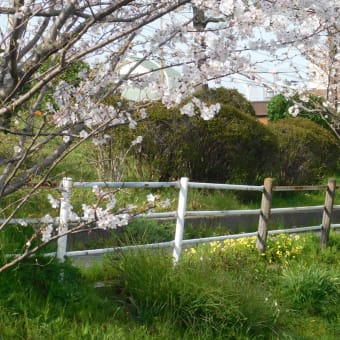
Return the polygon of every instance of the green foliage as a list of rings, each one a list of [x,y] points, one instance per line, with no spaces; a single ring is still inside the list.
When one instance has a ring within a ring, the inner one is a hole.
[[[189,165],[188,160],[189,154],[188,145],[190,138],[189,130],[191,125],[188,118],[180,114],[178,109],[168,109],[159,102],[154,102],[148,109],[148,119],[139,123],[136,129],[132,131],[128,126],[122,126],[114,130],[115,145],[119,152],[127,150],[130,146],[131,141],[139,135],[143,136],[143,140],[142,144],[131,151],[137,161],[137,171],[143,179],[162,180],[167,180],[178,177],[177,171],[184,176],[189,174],[188,171]]]
[[[214,89],[204,89],[198,91],[194,93],[194,96],[200,99],[210,105],[212,104],[219,103],[222,105],[232,106],[240,111],[248,114],[255,117],[255,110],[250,102],[239,92],[235,89],[228,89],[221,87]]]
[[[200,150],[199,157],[193,160],[191,167],[191,175],[193,179],[201,181],[226,182],[233,183],[243,183],[252,184],[262,182],[263,178],[275,175],[277,147],[275,136],[264,126],[255,119],[243,113],[231,106],[222,105],[220,112],[212,120],[206,121],[199,119],[197,123],[198,136],[194,140],[192,147]]]
[[[289,117],[288,108],[293,105],[291,104],[293,103],[288,100],[287,100],[285,96],[281,94],[272,97],[268,103],[267,106],[268,119],[270,122],[274,122],[280,119],[284,118]]]
[[[62,80],[68,83],[77,87],[80,83],[80,78],[79,76],[80,72],[86,72],[90,70],[90,68],[89,64],[83,61],[79,60],[75,60],[72,64],[68,65],[66,69],[53,81],[54,85],[58,83]],[[53,60],[50,58],[47,60],[40,66],[39,71],[42,73],[46,72],[47,70],[55,64],[60,62],[60,57],[56,58],[55,59],[55,55]]]
[[[58,76],[45,88],[43,93],[44,95],[40,103],[36,108],[36,112],[46,113],[48,110],[47,104],[51,103],[54,104],[53,93],[55,87],[60,81],[64,81],[78,88],[81,80],[79,76],[80,72],[90,70],[89,64],[80,60],[76,60],[65,68],[63,72]],[[32,114],[31,109],[33,104],[41,94],[39,92],[34,95],[25,103],[13,112],[6,114],[3,125],[8,128],[12,126],[15,117],[19,117],[19,122],[26,122],[30,121],[30,128],[34,129],[35,124],[32,120]],[[39,72],[42,74],[50,69],[54,65],[60,62],[60,56],[52,60],[52,58],[48,58],[39,68]],[[23,93],[28,92],[35,84],[35,80],[29,82],[25,82],[20,91]],[[33,116],[35,120],[41,121],[41,117],[37,117]],[[40,125],[39,121],[38,125]]]
[[[159,103],[155,103],[148,109],[149,120],[140,123],[133,135],[142,135],[144,139],[136,156],[139,160],[141,169],[143,164],[150,164],[149,174],[154,179],[163,181],[177,178],[183,176],[188,176],[191,180],[216,182],[257,183],[265,177],[275,173],[277,148],[275,136],[264,126],[248,115],[241,112],[233,106],[223,105],[218,115],[213,119],[206,121],[199,117],[190,118],[180,115],[179,110],[175,109],[169,110]],[[128,128],[123,127],[117,140],[133,140],[127,137],[129,133]]]
[[[81,80],[79,76],[80,72],[86,72],[90,70],[90,65],[83,61],[77,60],[71,64],[57,77],[53,81],[50,88],[46,92],[43,100],[41,104],[39,109],[43,111],[46,109],[46,103],[54,103],[53,96],[53,91],[56,86],[60,81],[64,81],[76,87],[80,86],[79,85]],[[48,70],[52,66],[53,62],[49,59],[40,67],[40,72],[44,72]]]
[[[124,110],[128,110],[129,104],[129,103],[126,99],[119,95],[115,93],[107,96],[102,100],[103,104],[115,107],[118,111],[120,109]]]
[[[270,100],[267,105],[268,119],[271,123],[291,116],[288,111],[290,107],[296,103],[300,104],[304,107],[300,109],[299,116],[300,117],[306,118],[326,128],[329,126],[320,115],[318,111],[322,110],[322,106],[323,98],[317,96],[310,93],[308,93],[308,102],[303,102],[297,94],[290,99],[287,99],[284,95],[280,94],[273,96]]]
[[[325,176],[336,172],[339,164],[340,145],[332,133],[313,122],[307,119],[299,117],[297,118],[286,118],[270,125],[271,130],[277,137],[279,143],[280,163],[280,170],[278,178],[278,184],[291,185],[299,185],[312,184],[318,182]]]
[[[109,247],[116,247],[137,244],[143,244],[163,242],[171,241],[174,239],[175,229],[174,221],[161,223],[150,219],[140,219],[138,218],[127,226],[114,230],[107,231],[99,230],[93,231],[85,236],[79,235],[72,235],[68,245],[72,250],[95,249]]]
[[[114,320],[114,316],[117,312],[117,306],[98,294],[93,285],[79,270],[68,262],[60,263],[55,259],[44,257],[32,257],[22,262],[15,267],[0,274],[0,338],[23,339],[38,339],[42,338],[57,339],[69,338],[68,339],[90,338],[89,328],[93,334],[98,334],[99,338],[106,332],[98,325],[98,321],[110,320],[109,325]],[[111,328],[106,328],[108,334],[113,334]],[[120,332],[118,327],[114,324],[113,328]]]
[[[335,340],[339,338],[339,262],[340,236],[336,233],[330,233],[330,249],[319,251],[319,237],[315,235],[293,237],[290,245],[289,236],[269,236],[273,253],[283,249],[287,252],[297,247],[302,247],[295,257],[279,255],[271,262],[254,250],[255,239],[246,238],[225,242],[200,245],[184,253],[179,264],[174,267],[170,253],[156,249],[118,253],[92,265],[76,269],[67,262],[63,264],[48,258],[32,258],[0,275],[0,338],[9,339],[197,339],[322,339]],[[94,283],[105,284],[102,288],[94,289]]]
[[[34,304],[38,301],[42,302],[51,299],[56,307],[56,305],[63,307],[67,304],[71,304],[76,308],[81,306],[85,299],[84,296],[88,290],[81,276],[80,271],[68,263],[60,264],[57,260],[45,257],[33,257],[21,262],[16,266],[7,270],[0,275],[0,280],[1,304],[10,308],[17,312],[26,310],[27,306],[32,304],[29,312],[31,316],[39,315],[40,311],[39,306]]]
[[[86,62],[78,60],[76,60],[61,74],[59,78],[64,81],[74,86],[78,87],[80,83],[81,78],[80,80],[79,74],[82,72],[86,72],[90,70],[90,66]]]

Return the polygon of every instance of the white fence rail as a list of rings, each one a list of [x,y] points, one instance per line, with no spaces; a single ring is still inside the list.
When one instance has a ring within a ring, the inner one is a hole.
[[[171,218],[176,219],[175,235],[173,241],[149,244],[76,251],[67,251],[67,235],[58,238],[57,252],[45,255],[56,256],[62,261],[66,256],[70,257],[79,256],[105,254],[120,250],[129,249],[173,247],[173,256],[175,263],[179,260],[183,246],[189,246],[201,243],[256,236],[258,251],[265,251],[266,239],[268,235],[284,233],[296,233],[310,231],[321,231],[321,246],[326,246],[328,239],[330,227],[339,228],[340,224],[330,224],[333,211],[340,209],[340,205],[334,205],[335,186],[335,180],[331,179],[327,185],[290,187],[283,187],[270,185],[270,191],[267,185],[272,179],[266,179],[264,185],[257,186],[251,185],[220,184],[191,182],[185,177],[178,181],[168,182],[72,182],[72,178],[64,178],[62,184],[62,194],[59,217],[53,222],[59,226],[60,233],[66,233],[69,223],[78,222],[70,219],[68,206],[71,200],[72,188],[93,188],[93,186],[111,188],[167,188],[171,187],[179,189],[179,195],[177,211],[140,214],[136,217],[157,219],[164,218]],[[187,196],[189,188],[202,189],[231,190],[256,191],[262,193],[262,201],[260,209],[213,211],[186,211]],[[198,217],[243,215],[256,214],[259,218],[259,230],[256,232],[183,240],[185,217]],[[281,208],[271,208],[271,201],[272,191],[300,191],[303,190],[326,190],[325,206],[317,206]],[[269,217],[271,213],[307,211],[314,211],[316,210],[323,211],[321,225],[277,230],[268,230]],[[30,219],[13,219],[8,222],[14,224],[35,224],[42,223],[42,218]]]

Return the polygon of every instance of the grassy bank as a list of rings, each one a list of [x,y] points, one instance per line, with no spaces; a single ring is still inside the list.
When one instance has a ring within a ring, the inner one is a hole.
[[[340,335],[340,267],[339,262],[340,236],[332,233],[329,248],[320,252],[318,238],[312,235],[295,237],[283,236],[271,238],[266,256],[261,256],[255,251],[253,239],[245,239],[202,245],[187,251],[178,265],[174,268],[171,257],[159,251],[142,251],[118,254],[107,257],[103,262],[92,267],[76,268],[69,263],[60,264],[50,259],[34,258],[0,276],[0,338],[9,339],[206,339],[338,339]]]

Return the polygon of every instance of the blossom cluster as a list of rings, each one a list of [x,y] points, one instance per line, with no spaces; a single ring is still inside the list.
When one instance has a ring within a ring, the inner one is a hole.
[[[190,117],[194,116],[196,114],[195,109],[196,107],[200,113],[201,117],[205,120],[209,120],[213,118],[219,111],[221,107],[219,103],[208,106],[207,104],[203,102],[199,99],[195,97],[193,97],[191,101],[185,105],[180,109],[181,113]]]
[[[41,240],[47,243],[54,235],[67,232],[66,224],[78,222],[86,230],[94,227],[100,229],[116,229],[128,225],[133,216],[141,212],[151,212],[155,207],[165,208],[169,207],[171,203],[170,199],[160,200],[160,195],[155,195],[151,193],[147,195],[145,203],[138,206],[133,204],[129,204],[123,209],[117,209],[117,201],[115,192],[104,191],[100,186],[94,185],[92,190],[98,201],[94,204],[82,204],[82,213],[80,217],[73,211],[73,207],[71,203],[63,197],[61,201],[50,194],[47,197],[50,204],[53,209],[58,209],[61,205],[61,209],[64,209],[67,217],[67,221],[61,221],[61,218],[54,218],[48,214],[41,219],[42,225],[40,228]],[[138,138],[139,143],[142,140]],[[60,227],[56,228],[57,224]]]
[[[99,229],[116,229],[117,227],[121,227],[127,225],[129,221],[130,215],[127,213],[112,213],[109,208],[105,208],[94,206],[89,206],[85,204],[82,204],[83,214],[83,219],[89,223],[94,222]]]

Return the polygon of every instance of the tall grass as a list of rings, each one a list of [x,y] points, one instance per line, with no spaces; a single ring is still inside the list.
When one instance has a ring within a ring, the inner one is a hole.
[[[296,310],[306,310],[309,314],[316,315],[322,315],[330,318],[337,317],[336,312],[336,306],[339,302],[340,298],[340,278],[335,276],[328,268],[323,268],[318,265],[312,264],[308,266],[300,264],[291,267],[284,271],[281,284],[283,294],[288,297],[292,308]]]
[[[181,330],[183,334],[192,336],[203,335],[207,338],[240,337],[267,337],[281,331],[277,316],[277,311],[274,305],[262,300],[261,285],[256,287],[238,277],[213,267],[209,262],[203,261],[193,264],[189,262],[185,262],[173,268],[171,258],[165,254],[140,251],[123,255],[119,260],[113,258],[110,267],[114,272],[113,276],[115,280],[112,284],[112,289],[119,293],[119,300],[130,315],[135,319],[150,326],[156,322],[170,320],[175,328]]]

